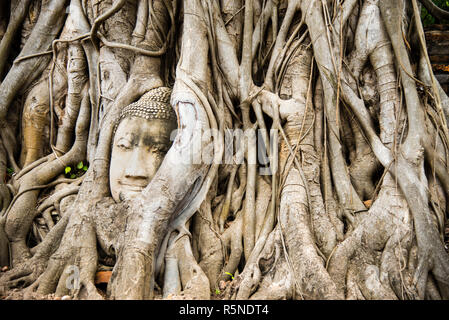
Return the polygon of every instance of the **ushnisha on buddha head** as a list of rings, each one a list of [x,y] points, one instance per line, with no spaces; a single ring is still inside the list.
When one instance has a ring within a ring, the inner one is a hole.
[[[125,107],[120,114],[115,124],[110,167],[110,188],[113,199],[117,202],[133,198],[147,186],[156,173],[172,143],[170,139],[171,134],[177,127],[177,117],[170,103],[171,88],[160,87],[151,90],[146,93],[137,101]]]

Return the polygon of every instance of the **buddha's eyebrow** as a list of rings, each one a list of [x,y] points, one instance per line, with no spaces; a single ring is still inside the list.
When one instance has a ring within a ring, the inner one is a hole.
[[[129,132],[119,138],[117,141],[118,142],[122,140],[126,140],[130,142],[132,144],[134,144],[136,141],[138,137],[136,136],[137,135],[131,132]]]
[[[146,146],[150,146],[156,143],[158,143],[157,138],[155,140],[154,137],[147,135],[143,138],[143,144]]]
[[[166,143],[166,141],[163,136],[155,135],[156,136],[146,135],[143,139],[143,144],[147,146],[158,145],[165,145]]]

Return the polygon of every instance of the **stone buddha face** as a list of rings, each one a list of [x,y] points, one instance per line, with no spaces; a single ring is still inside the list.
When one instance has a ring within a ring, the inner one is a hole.
[[[110,169],[110,188],[113,199],[117,202],[130,199],[139,194],[150,182],[156,173],[171,145],[170,135],[177,126],[176,116],[169,103],[170,93],[169,88],[156,88],[146,93],[139,101],[124,108],[117,123],[112,147]]]

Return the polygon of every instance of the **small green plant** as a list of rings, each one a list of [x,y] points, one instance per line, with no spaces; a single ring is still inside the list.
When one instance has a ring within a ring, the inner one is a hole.
[[[216,296],[217,295],[220,295],[221,291],[217,288],[215,291]]]
[[[81,161],[75,166],[66,166],[65,169],[65,175],[67,178],[74,179],[79,177],[83,175],[88,169],[88,165],[83,163],[83,161]]]
[[[14,170],[11,168],[7,168],[6,170],[8,175],[12,176],[14,174]]]
[[[234,278],[233,274],[229,273],[230,272],[225,272],[225,274],[230,275],[232,280],[234,280]]]

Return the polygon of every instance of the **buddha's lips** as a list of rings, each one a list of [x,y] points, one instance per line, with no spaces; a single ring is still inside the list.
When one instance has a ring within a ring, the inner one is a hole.
[[[129,191],[142,191],[146,186],[147,185],[140,184],[136,184],[124,183],[120,182],[120,186],[124,189],[125,189]]]

